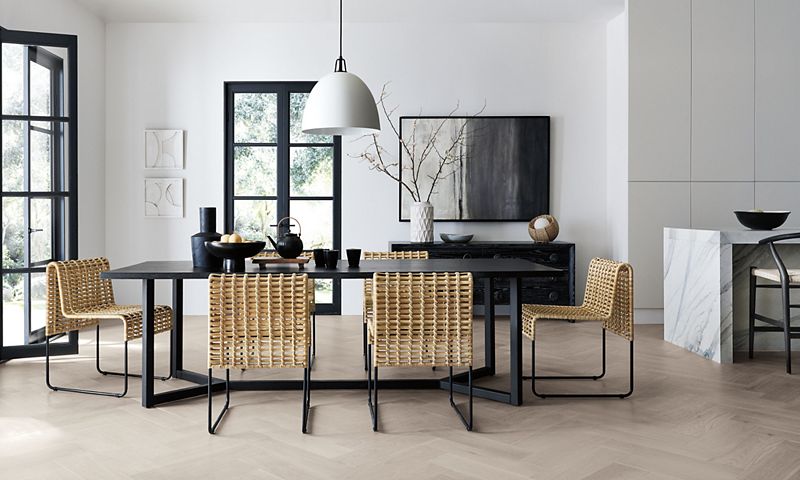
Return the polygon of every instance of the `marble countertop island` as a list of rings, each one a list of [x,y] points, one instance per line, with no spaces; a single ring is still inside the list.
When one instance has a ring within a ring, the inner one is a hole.
[[[723,230],[708,230],[677,228],[664,228],[664,340],[717,362],[732,363],[734,351],[744,351],[747,345],[749,267],[754,266],[765,268],[776,268],[767,247],[756,245],[760,240],[769,236],[799,231],[795,229],[778,229],[770,231],[754,231],[740,227]],[[776,291],[758,292],[759,313],[776,315],[780,305]],[[800,268],[800,240],[780,245],[779,250],[788,267]],[[782,348],[782,334],[765,333],[756,336],[756,349],[777,350]]]

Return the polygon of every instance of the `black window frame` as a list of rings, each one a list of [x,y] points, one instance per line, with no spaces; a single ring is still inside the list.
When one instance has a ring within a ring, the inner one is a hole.
[[[54,136],[52,158],[60,160],[51,165],[51,189],[46,192],[29,190],[29,159],[23,167],[26,171],[26,189],[22,191],[0,191],[0,199],[11,198],[22,198],[27,200],[25,210],[31,199],[48,198],[53,200],[51,221],[53,225],[51,251],[55,260],[78,259],[78,93],[77,78],[78,74],[77,35],[71,35],[11,30],[0,27],[0,44],[16,44],[25,45],[25,89],[28,96],[27,60],[41,55],[42,63],[33,58],[35,62],[40,64],[56,62],[60,59],[40,47],[63,48],[67,50],[67,74],[61,71],[57,80],[61,87],[58,92],[53,92],[50,115],[31,115],[29,110],[22,115],[0,113],[0,121],[23,121],[28,123],[25,139],[27,150],[31,131],[38,130],[29,122],[49,122],[53,127],[49,133]],[[3,305],[0,301],[0,361],[16,358],[37,357],[45,354],[44,332],[39,332],[34,338],[30,338],[30,317],[27,311],[24,321],[26,345],[3,346]],[[23,268],[4,268],[0,257],[0,273],[28,273],[25,304],[29,304],[30,274],[45,272],[47,262],[30,263],[30,254],[26,247],[25,260],[29,265]],[[78,331],[69,332],[67,342],[52,343],[50,347],[52,355],[78,354]],[[2,69],[0,69],[0,93],[2,90]],[[66,150],[58,138],[67,142]],[[0,128],[0,145],[2,145],[2,128]],[[68,132],[62,132],[65,124]],[[0,221],[3,213],[0,208]],[[62,240],[66,238],[66,246]]]
[[[290,215],[290,205],[293,200],[318,200],[333,201],[333,248],[341,251],[341,136],[333,136],[333,192],[331,196],[290,196],[290,147],[319,146],[331,147],[331,143],[292,143],[290,136],[290,93],[309,93],[317,82],[310,81],[230,81],[224,83],[224,231],[233,232],[234,222],[234,200],[276,200],[278,220]],[[277,143],[235,143],[234,138],[234,95],[243,93],[277,93]],[[254,196],[235,196],[234,161],[234,149],[239,146],[261,146],[277,148],[277,167],[278,182],[276,195]],[[332,304],[317,304],[316,311],[321,314],[338,315],[341,311],[341,280],[333,280]],[[286,228],[285,223],[281,228]]]

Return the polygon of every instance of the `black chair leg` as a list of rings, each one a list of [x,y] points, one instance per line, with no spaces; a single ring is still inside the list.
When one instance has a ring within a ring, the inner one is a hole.
[[[123,377],[124,386],[122,392],[111,392],[101,391],[55,386],[50,382],[50,336],[46,336],[45,346],[46,360],[45,364],[46,376],[46,384],[51,390],[105,396],[120,398],[125,396],[128,390],[128,378],[130,375],[128,372],[128,342],[124,341],[124,372],[117,374]]]
[[[315,312],[312,312],[312,321],[311,352],[309,364],[309,368],[313,368],[316,352],[316,316]]]
[[[310,390],[311,372],[310,374],[311,366],[311,358],[308,362],[309,366],[304,368],[303,387],[303,400],[302,423],[302,433],[308,433],[307,429],[310,406]]]
[[[472,366],[469,367],[468,376],[468,388],[469,392],[468,397],[468,417],[465,417],[463,413],[459,409],[455,403],[453,397],[453,369],[452,365],[449,369],[449,401],[451,406],[455,411],[461,421],[464,425],[467,431],[472,431],[473,427],[473,375]]]
[[[108,371],[103,370],[100,365],[100,327],[98,324],[96,327],[96,360],[95,364],[97,372],[105,376],[124,376],[127,374],[122,372]],[[155,378],[159,380],[164,381],[168,380],[172,378],[172,372],[169,376],[156,376]],[[141,378],[140,374],[131,373],[127,373],[128,376],[137,378]]]
[[[783,323],[785,339],[786,363],[786,374],[792,374],[791,355],[791,334],[790,330],[791,326],[790,322],[791,316],[790,291],[788,283],[782,282],[781,291],[782,289],[783,309]]]
[[[368,405],[371,417],[372,425],[372,430],[376,433],[378,430],[378,368],[374,366],[374,380],[372,375],[373,371],[372,365],[372,357],[371,352],[367,351],[367,358],[368,380]]]
[[[368,330],[367,323],[362,321],[362,341],[364,361],[364,367],[365,371],[369,371],[368,350]]]
[[[212,387],[213,383],[212,370],[210,367],[208,370],[208,434],[214,434],[223,417],[228,411],[230,403],[230,369],[226,369],[226,387],[225,391],[226,399],[223,409],[212,425]]]
[[[591,393],[583,394],[541,393],[536,390],[536,379],[560,380],[567,379],[587,379],[596,380],[605,375],[606,367],[605,355],[606,351],[605,345],[606,341],[604,328],[603,333],[603,373],[599,376],[537,376],[535,373],[535,341],[531,341],[531,389],[533,394],[538,397],[543,399],[548,397],[561,398],[604,398],[608,397],[615,398],[626,398],[632,395],[634,387],[634,344],[633,340],[629,340],[629,391],[622,393]]]
[[[756,278],[753,274],[754,267],[750,267],[749,288],[749,320],[748,327],[749,325],[748,350],[748,359],[754,359],[754,347],[755,325],[756,300],[757,290],[757,282]]]

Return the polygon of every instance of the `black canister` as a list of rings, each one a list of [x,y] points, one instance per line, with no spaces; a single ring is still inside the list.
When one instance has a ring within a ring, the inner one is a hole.
[[[193,264],[194,268],[212,271],[219,271],[222,266],[222,259],[210,254],[205,247],[205,241],[217,241],[221,239],[221,234],[216,231],[216,207],[199,207],[200,221],[200,232],[191,237],[192,252]]]

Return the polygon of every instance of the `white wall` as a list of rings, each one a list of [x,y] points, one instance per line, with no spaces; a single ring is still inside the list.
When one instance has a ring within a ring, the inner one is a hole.
[[[79,257],[99,256],[105,254],[105,157],[105,25],[100,19],[72,0],[0,0],[0,26],[10,30],[19,30],[78,35],[78,130],[79,210]]]
[[[627,12],[624,12],[609,22],[607,26],[606,61],[607,80],[606,85],[607,170],[606,174],[607,196],[607,219],[611,257],[618,260],[628,260],[628,23]]]
[[[115,266],[151,259],[190,259],[189,236],[197,231],[197,206],[218,206],[220,211],[223,203],[223,82],[233,80],[314,80],[329,72],[336,56],[336,24],[113,24],[107,25],[106,116],[106,252]],[[393,101],[401,106],[397,114],[444,114],[460,100],[463,110],[474,113],[487,101],[486,114],[546,114],[552,116],[552,212],[561,222],[561,239],[577,242],[579,285],[590,257],[610,254],[606,204],[606,26],[602,24],[433,24],[345,24],[345,54],[350,70],[360,75],[375,93],[390,80]],[[397,222],[397,186],[346,155],[358,153],[360,146],[344,139],[342,246],[385,250],[388,241],[408,239],[408,224]],[[180,219],[144,219],[142,214],[143,128],[180,128],[187,131],[185,185],[186,218]],[[470,231],[480,240],[529,240],[524,223],[490,224],[437,224],[435,231]],[[187,283],[186,313],[204,313],[207,300],[203,282]],[[360,313],[360,290],[353,284],[343,287],[343,313]],[[119,282],[116,288],[121,301],[138,301],[141,286]],[[385,128],[385,146],[394,152],[396,143]],[[158,301],[169,302],[166,288],[159,289]]]
[[[629,227],[630,258],[637,270],[637,308],[659,309],[663,307],[662,230],[664,226],[703,228],[739,228],[732,210],[755,208],[800,210],[800,161],[800,141],[795,128],[800,96],[800,61],[797,54],[800,44],[800,2],[793,0],[674,0],[633,0],[629,6],[630,64],[629,157]],[[800,214],[794,212],[785,226],[800,227]]]

